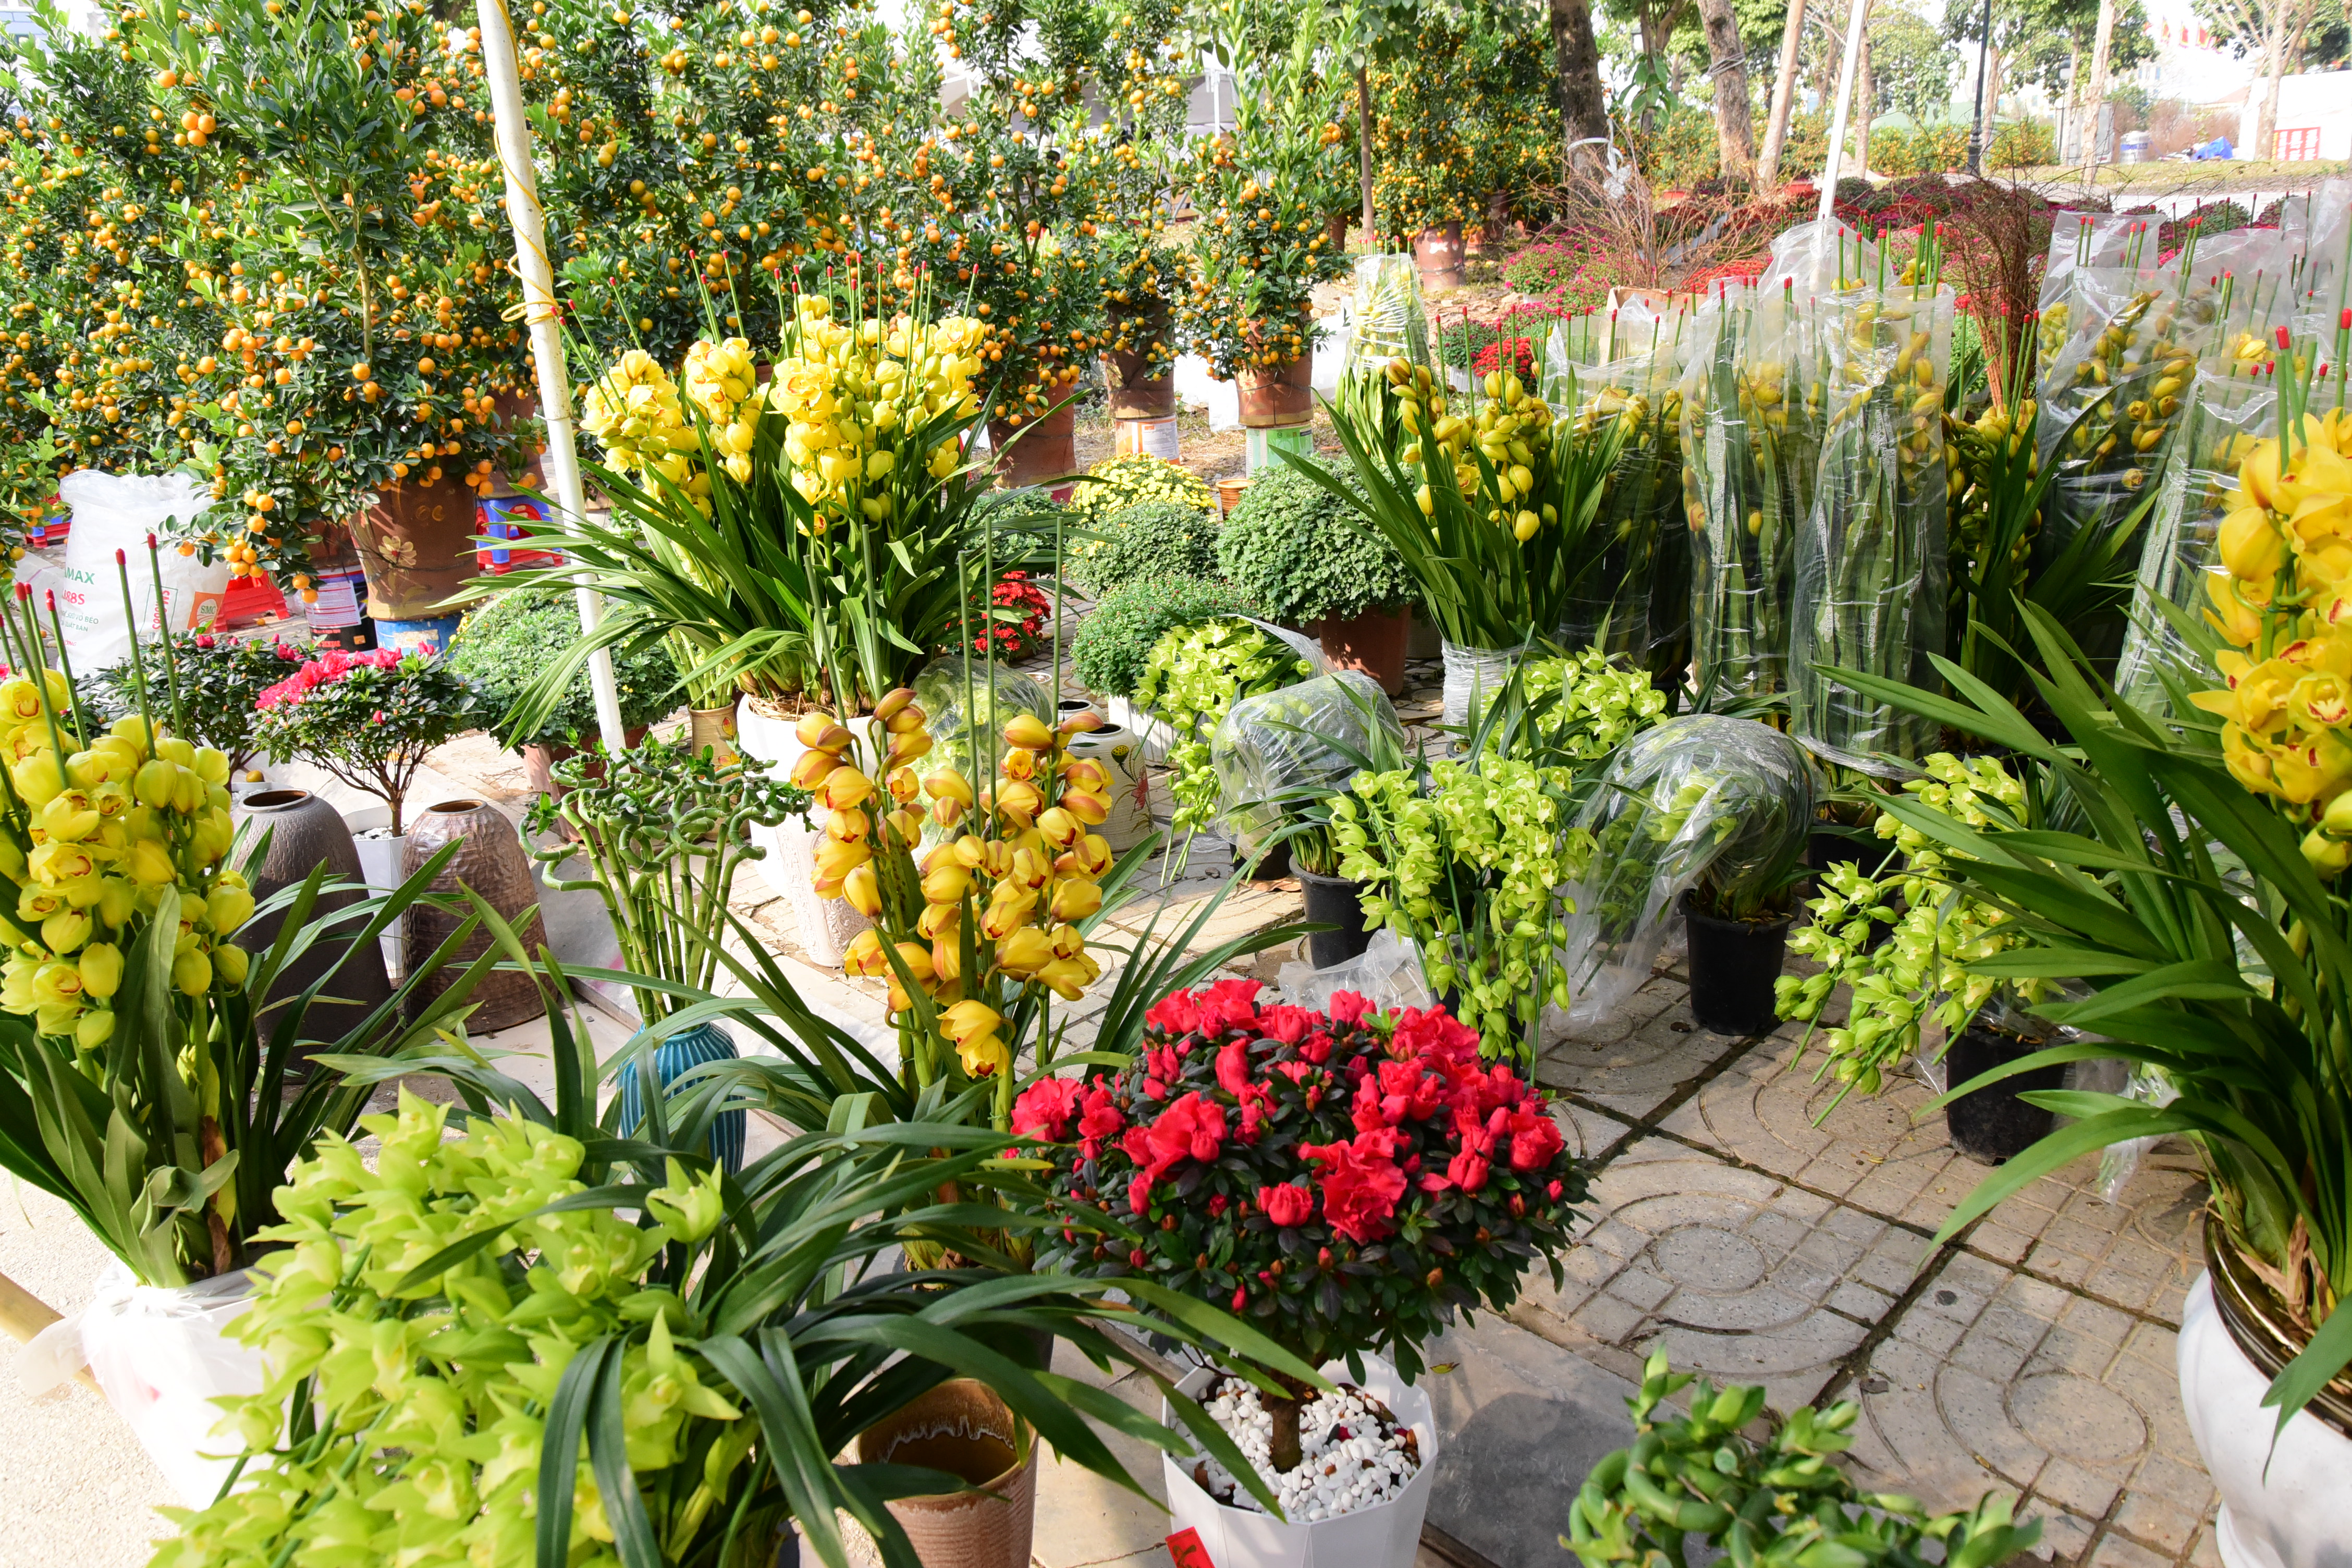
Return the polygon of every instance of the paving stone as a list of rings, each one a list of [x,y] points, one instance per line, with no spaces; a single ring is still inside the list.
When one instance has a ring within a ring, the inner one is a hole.
[[[1723,1038],[1692,1026],[1685,1000],[1675,1000],[1622,1037],[1604,1040],[1568,1037],[1548,1047],[1538,1059],[1537,1078],[1546,1087],[1572,1092],[1630,1120],[1644,1117],[1715,1066],[1730,1048]],[[1635,998],[1656,1000],[1655,990],[1667,983],[1654,978]]]
[[[1427,1352],[1433,1366],[1452,1363],[1452,1369],[1425,1380],[1441,1439],[1428,1516],[1430,1523],[1501,1568],[1556,1568],[1568,1559],[1557,1542],[1568,1527],[1568,1508],[1589,1469],[1608,1453],[1630,1443],[1634,1435],[1623,1401],[1636,1392],[1635,1385],[1505,1320],[1483,1314],[1472,1328],[1448,1331]]]
[[[2158,1554],[2112,1531],[2100,1540],[2090,1559],[2092,1568],[2169,1568],[2170,1554]]]
[[[1915,1493],[1937,1509],[1967,1506],[1993,1487],[2026,1492],[2050,1522],[2044,1535],[2062,1559],[2079,1556],[2100,1521],[2131,1519],[2134,1540],[2170,1558],[2180,1551],[2212,1506],[2212,1496],[2179,1406],[2171,1331],[1975,1257],[1955,1256],[1907,1308],[1870,1357],[1853,1459],[1882,1486]]]
[[[1531,1280],[1513,1320],[1630,1378],[1662,1337],[1677,1368],[1738,1381],[1764,1383],[1775,1408],[1790,1410],[1814,1398],[1893,1300],[1892,1293],[1848,1290],[1843,1270],[1885,1239],[1886,1224],[1790,1189],[1780,1178],[1737,1167],[1661,1137],[1643,1138],[1605,1167],[1595,1185],[1584,1235],[1566,1286],[1555,1290],[1548,1278]]]
[[[1149,1501],[1045,1448],[1040,1461],[1033,1559],[1038,1568],[1087,1568],[1093,1563],[1123,1563],[1131,1556],[1140,1564],[1158,1555],[1154,1568],[1164,1568],[1168,1516],[1157,1501],[1164,1497],[1158,1449],[1090,1422],[1123,1466],[1151,1494]],[[1160,1414],[1157,1386],[1139,1377],[1108,1378],[1066,1343],[1055,1346],[1055,1372],[1109,1390],[1155,1420]]]

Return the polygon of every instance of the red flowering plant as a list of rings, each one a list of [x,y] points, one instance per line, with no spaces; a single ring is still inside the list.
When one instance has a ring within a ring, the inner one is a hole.
[[[970,620],[972,653],[992,654],[1001,660],[1018,661],[1034,655],[1045,642],[1045,623],[1053,612],[1052,601],[1024,570],[1015,569],[1002,572],[992,591],[983,592],[976,584],[971,595]]]
[[[440,658],[381,648],[362,653],[330,650],[259,692],[255,738],[275,761],[300,760],[322,769],[351,786],[385,800],[391,810],[391,831],[395,837],[403,832],[403,805],[407,789],[430,750],[484,722],[478,689]]]
[[[1256,1003],[1257,982],[1231,980],[1165,996],[1146,1013],[1142,1048],[1130,1067],[1093,1079],[1040,1079],[1015,1100],[1011,1130],[1045,1144],[1054,1200],[1076,1214],[1099,1210],[1129,1230],[1118,1239],[1070,1226],[1040,1246],[1039,1263],[1092,1276],[1139,1276],[1206,1298],[1244,1317],[1311,1364],[1344,1358],[1360,1382],[1362,1352],[1384,1352],[1409,1380],[1421,1373],[1420,1344],[1459,1310],[1507,1309],[1532,1261],[1548,1259],[1556,1283],[1586,1176],[1565,1145],[1547,1097],[1507,1062],[1482,1062],[1477,1035],[1441,1008],[1377,1014],[1361,995],[1339,993],[1328,1013]],[[1289,1401],[1270,1401],[1276,1470],[1297,1464],[1299,1384]]]
[[[197,744],[213,746],[228,757],[232,778],[247,768],[262,746],[257,732],[260,697],[305,660],[305,649],[265,637],[235,637],[210,632],[182,632],[173,635],[171,657],[181,732]],[[95,706],[110,721],[139,711],[133,666],[126,659],[89,678],[87,686]]]

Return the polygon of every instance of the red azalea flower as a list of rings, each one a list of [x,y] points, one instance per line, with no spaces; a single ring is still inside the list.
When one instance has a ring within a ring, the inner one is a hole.
[[[1066,1141],[1071,1119],[1077,1114],[1086,1089],[1077,1079],[1053,1078],[1037,1080],[1014,1101],[1010,1130],[1016,1135],[1059,1142]]]
[[[1215,983],[1199,998],[1200,1019],[1199,1033],[1213,1036],[1230,1028],[1253,1026],[1258,1019],[1255,997],[1263,985],[1256,980],[1228,979]]]
[[[1171,1100],[1145,1132],[1152,1158],[1150,1168],[1158,1174],[1187,1156],[1204,1163],[1216,1159],[1227,1133],[1223,1109],[1194,1090]]]
[[[1288,1005],[1275,1005],[1261,1010],[1258,1020],[1260,1031],[1265,1037],[1287,1044],[1297,1044],[1306,1038],[1312,1026],[1320,1021],[1317,1015],[1306,1009]]]
[[[1148,1009],[1145,1017],[1147,1026],[1172,1036],[1189,1033],[1200,1027],[1201,1015],[1194,993],[1179,991],[1171,993]]]
[[[1126,1129],[1127,1121],[1108,1089],[1098,1086],[1087,1091],[1078,1123],[1083,1157],[1090,1161],[1097,1157],[1106,1142]]]
[[[1149,1173],[1139,1172],[1131,1179],[1127,1196],[1132,1212],[1139,1219],[1148,1214],[1153,1178]]]
[[[1334,1022],[1346,1025],[1359,1024],[1372,1008],[1370,1002],[1360,994],[1350,992],[1341,992],[1334,994],[1330,1000],[1329,1016]]]
[[[1249,1041],[1237,1038],[1222,1047],[1218,1052],[1214,1069],[1220,1089],[1241,1099],[1253,1086],[1249,1075]]]
[[[1511,1145],[1509,1162],[1515,1171],[1524,1172],[1543,1168],[1564,1149],[1564,1140],[1552,1117],[1538,1105],[1531,1109],[1518,1109],[1508,1113]]]
[[[1408,1187],[1405,1173],[1395,1163],[1395,1134],[1387,1129],[1359,1132],[1351,1142],[1299,1147],[1306,1158],[1323,1165],[1319,1191],[1323,1212],[1335,1233],[1363,1245],[1383,1238],[1392,1230],[1395,1207]]]
[[[1313,1214],[1315,1204],[1314,1194],[1308,1188],[1293,1184],[1285,1184],[1277,1186],[1259,1188],[1255,1201],[1269,1221],[1277,1227],[1290,1227],[1305,1223]]]
[[[1474,1193],[1482,1189],[1488,1180],[1490,1162],[1478,1148],[1465,1145],[1453,1156],[1448,1164],[1444,1179],[1452,1185],[1465,1193]]]

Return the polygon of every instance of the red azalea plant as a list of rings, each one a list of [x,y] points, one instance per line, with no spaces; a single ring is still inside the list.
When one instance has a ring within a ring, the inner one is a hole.
[[[478,689],[440,658],[383,649],[360,653],[333,650],[301,664],[295,673],[259,692],[254,740],[278,762],[299,757],[354,787],[384,799],[390,808],[392,835],[402,834],[404,794],[431,749],[479,724],[483,717]]]
[[[1507,1309],[1532,1261],[1548,1259],[1556,1283],[1586,1177],[1567,1149],[1547,1097],[1508,1064],[1482,1062],[1477,1035],[1441,1008],[1380,1015],[1357,994],[1336,994],[1328,1015],[1292,1006],[1257,1006],[1257,982],[1229,981],[1164,997],[1147,1012],[1143,1051],[1131,1067],[1093,1080],[1042,1079],[1016,1100],[1012,1131],[1049,1145],[1055,1199],[1102,1211],[1134,1228],[1123,1247],[1071,1226],[1041,1249],[1040,1259],[1087,1275],[1142,1274],[1229,1306],[1311,1363],[1344,1357],[1359,1379],[1362,1352],[1385,1351],[1409,1381],[1421,1373],[1420,1344],[1460,1310]],[[1298,1463],[1298,1400],[1269,1401],[1276,1469]]]

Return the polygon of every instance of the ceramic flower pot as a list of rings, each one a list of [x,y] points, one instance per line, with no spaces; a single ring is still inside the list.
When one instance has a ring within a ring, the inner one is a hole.
[[[1326,619],[1317,623],[1318,637],[1326,661],[1335,668],[1356,668],[1378,681],[1386,694],[1393,698],[1402,692],[1412,624],[1410,608],[1389,612],[1371,610],[1344,620]]]
[[[481,800],[463,799],[436,803],[415,814],[401,853],[401,877],[415,874],[446,845],[456,841],[460,847],[430,884],[429,891],[454,894],[469,888],[511,924],[526,951],[535,952],[548,940],[537,907],[540,890],[515,826],[503,814]],[[496,1031],[538,1017],[544,1012],[544,998],[532,975],[492,971],[482,979],[470,996],[475,1008],[467,1026],[475,1031]],[[409,910],[405,938],[406,963],[411,972],[463,925],[467,916],[421,904]],[[478,929],[421,991],[419,1001],[433,1000],[496,940],[487,929]]]
[[[1106,700],[1105,711],[1109,722],[1133,736],[1141,745],[1141,763],[1148,764],[1164,763],[1171,747],[1177,743],[1178,738],[1172,727],[1150,713],[1137,707],[1127,698],[1114,696]]]
[[[383,489],[377,504],[352,521],[351,530],[365,575],[367,615],[378,620],[407,621],[428,617],[457,593],[475,573],[476,500],[473,492],[451,475],[435,482],[410,477]]]
[[[1239,504],[1243,496],[1253,481],[1247,474],[1222,478],[1216,480],[1213,486],[1222,517],[1230,517]]]
[[[2226,1568],[2340,1568],[2347,1562],[2345,1500],[2352,1498],[2352,1379],[2339,1377],[2278,1431],[2276,1409],[2261,1404],[2271,1379],[2308,1341],[2287,1327],[2281,1305],[2209,1221],[2206,1250],[2212,1268],[2194,1284],[2186,1300],[2176,1350],[2182,1405],[2194,1440],[2222,1501],[2215,1521],[2215,1542]]]
[[[1106,722],[1100,729],[1072,737],[1069,749],[1073,756],[1091,758],[1102,764],[1110,777],[1110,809],[1099,832],[1116,854],[1125,852],[1154,830],[1148,793],[1145,748],[1140,737],[1120,723]]]
[[[402,857],[406,837],[391,834],[389,807],[380,805],[345,813],[343,818],[352,834],[363,880],[371,891],[381,895],[394,890],[403,881]],[[382,960],[388,974],[396,981],[405,973],[404,929],[406,914],[388,925],[380,939]]]
[[[996,469],[1001,486],[1011,489],[1069,477],[1078,469],[1075,448],[1075,404],[1066,398],[1045,415],[1024,419],[1018,426],[1004,419],[992,420],[989,425],[991,449],[998,454]]]
[[[1150,364],[1148,346],[1132,350],[1108,352],[1100,356],[1111,416],[1116,419],[1160,418],[1177,413],[1177,392],[1171,364]],[[1134,341],[1146,345],[1155,340],[1165,341],[1171,331],[1169,316],[1164,313],[1129,318]]]
[[[1377,1399],[1416,1435],[1421,1466],[1394,1500],[1317,1521],[1281,1521],[1264,1512],[1217,1503],[1194,1479],[1195,1460],[1161,1456],[1165,1494],[1174,1530],[1194,1529],[1216,1568],[1413,1568],[1433,1481],[1439,1438],[1427,1394],[1405,1384],[1391,1365],[1377,1356],[1363,1356],[1366,1376],[1356,1384]],[[1177,1384],[1180,1391],[1199,1399],[1220,1374],[1213,1369],[1199,1369]],[[1343,1363],[1332,1362],[1319,1369],[1330,1380],[1354,1382]],[[1160,1420],[1172,1426],[1174,1418],[1163,1403]]]
[[[1304,355],[1269,366],[1244,366],[1235,378],[1241,424],[1248,429],[1306,426],[1311,422],[1313,408],[1310,359]]]
[[[689,710],[688,740],[690,747],[698,753],[709,749],[721,765],[735,759],[737,752],[737,722],[738,704],[731,702],[721,708]]]
[[[1701,1027],[1723,1034],[1745,1037],[1768,1033],[1778,1024],[1773,986],[1783,967],[1791,914],[1767,922],[1722,919],[1700,911],[1686,892],[1682,899],[1688,930],[1691,1009],[1695,1020]]]
[[[856,1460],[862,1464],[891,1464],[939,1470],[958,1477],[976,1490],[896,1499],[885,1504],[906,1534],[924,1568],[1030,1568],[1034,1521],[1036,1476],[1034,1436],[986,1385],[971,1379],[954,1379],[941,1384],[865,1431],[856,1442]],[[880,1563],[880,1553],[868,1539],[849,1540],[852,1561]]]
[[[839,968],[850,942],[871,923],[844,899],[821,900],[814,889],[815,851],[823,835],[795,822],[772,826],[750,826],[751,841],[767,852],[756,865],[761,879],[793,908],[802,945],[811,961],[822,966]],[[804,751],[794,732],[799,714],[755,697],[741,703],[737,718],[737,747],[747,762],[762,763],[772,776],[786,777]]]
[[[690,1070],[708,1062],[736,1059],[739,1054],[730,1035],[714,1020],[667,1037],[655,1048],[653,1073],[664,1089]],[[717,1117],[705,1141],[705,1150],[729,1173],[740,1172],[744,1156],[747,1112],[735,1109]],[[636,1061],[625,1062],[616,1078],[616,1090],[621,1103],[619,1129],[622,1137],[632,1137],[644,1119],[643,1092]]]
[[[1465,279],[1465,253],[1462,224],[1453,223],[1438,228],[1423,229],[1414,241],[1415,263],[1423,289],[1450,289],[1461,287]]]
[[[261,853],[244,867],[257,904],[265,904],[274,893],[303,881],[316,867],[326,866],[330,879],[354,884],[341,892],[321,892],[310,917],[312,921],[364,900],[362,865],[351,831],[339,812],[322,798],[301,790],[265,789],[246,795],[233,806],[233,820],[245,826]],[[320,994],[342,1000],[315,1002],[307,1012],[306,1031],[320,1039],[335,1039],[357,1026],[392,994],[380,943],[368,943],[356,951],[348,934],[341,940],[321,940],[285,965],[257,1008],[265,1035],[277,1025],[276,1006],[304,992],[324,973],[336,973]],[[286,910],[258,911],[236,934],[236,942],[249,952],[267,952],[282,930]]]

